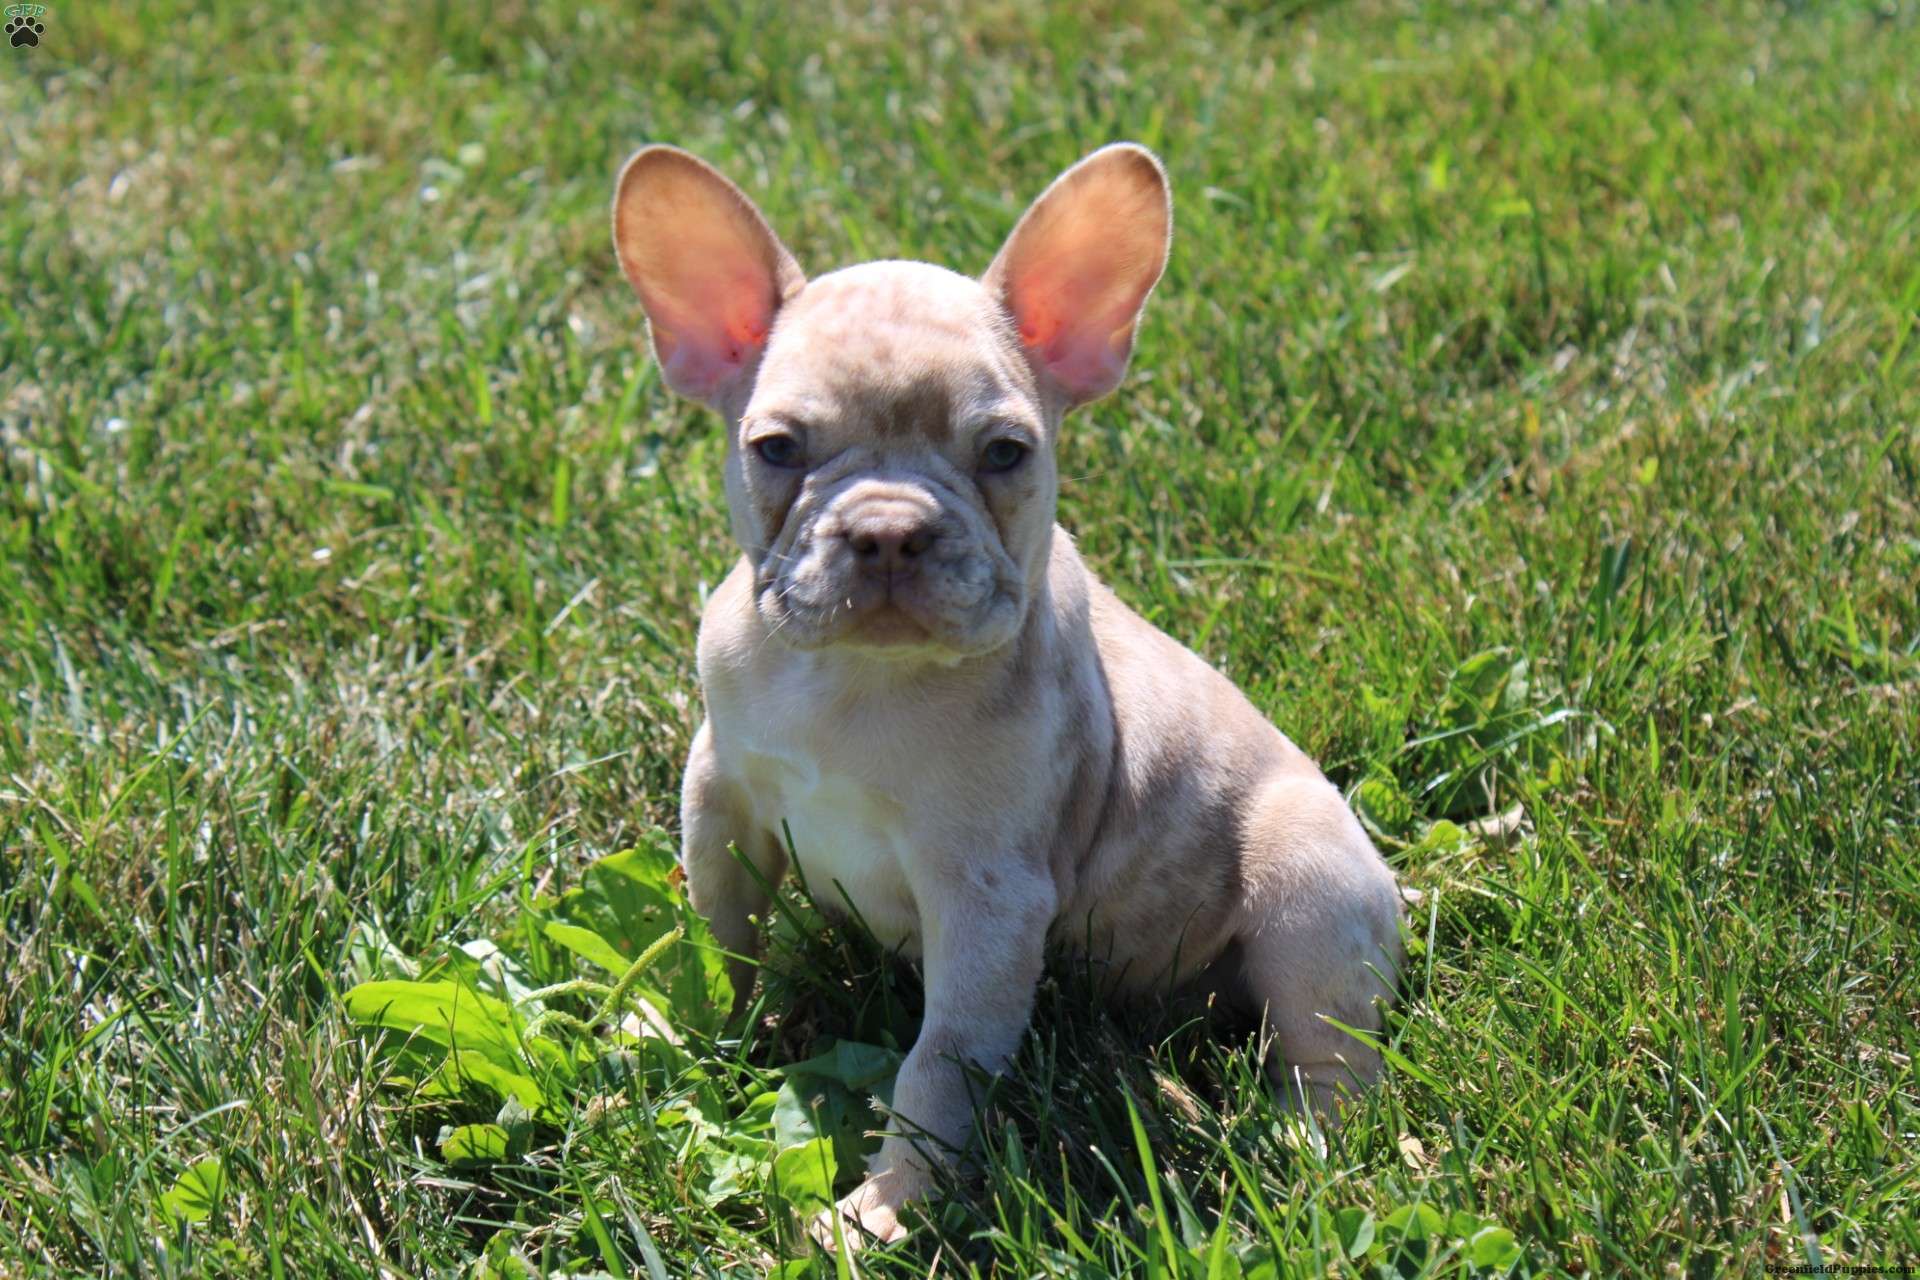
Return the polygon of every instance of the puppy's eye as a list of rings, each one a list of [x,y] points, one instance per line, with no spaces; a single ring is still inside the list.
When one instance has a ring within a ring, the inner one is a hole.
[[[771,466],[784,469],[793,468],[801,465],[802,451],[799,443],[793,436],[781,434],[769,434],[753,442],[753,448],[762,460]]]
[[[981,454],[981,469],[990,472],[1007,472],[1018,466],[1025,458],[1029,451],[1028,446],[1017,440],[1003,437],[988,444]]]

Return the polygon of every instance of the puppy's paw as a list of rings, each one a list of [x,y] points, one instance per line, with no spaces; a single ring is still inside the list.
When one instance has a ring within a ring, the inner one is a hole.
[[[829,1250],[836,1248],[835,1233],[837,1216],[848,1251],[857,1251],[869,1242],[894,1243],[904,1238],[907,1232],[899,1216],[899,1205],[881,1178],[869,1178],[831,1209],[820,1212],[809,1225],[809,1232],[816,1241]]]

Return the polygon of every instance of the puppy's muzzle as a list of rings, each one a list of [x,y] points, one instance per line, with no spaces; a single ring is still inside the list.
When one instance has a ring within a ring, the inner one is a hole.
[[[861,502],[841,518],[841,535],[851,551],[856,569],[863,577],[892,584],[918,573],[924,558],[939,539],[939,512],[914,499],[898,497],[874,497]]]

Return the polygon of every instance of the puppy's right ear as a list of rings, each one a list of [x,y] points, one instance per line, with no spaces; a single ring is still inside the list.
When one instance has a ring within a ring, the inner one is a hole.
[[[654,350],[667,385],[682,394],[722,408],[749,384],[779,308],[805,285],[804,274],[755,206],[735,185],[698,157],[669,145],[643,147],[625,164],[618,181],[613,210],[613,238],[618,258],[648,317]]]

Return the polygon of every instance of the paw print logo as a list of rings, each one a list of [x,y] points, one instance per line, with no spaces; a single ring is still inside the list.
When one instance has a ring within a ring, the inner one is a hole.
[[[46,28],[40,20],[46,13],[46,6],[37,4],[11,4],[4,9],[7,19],[3,32],[12,48],[37,47]]]

